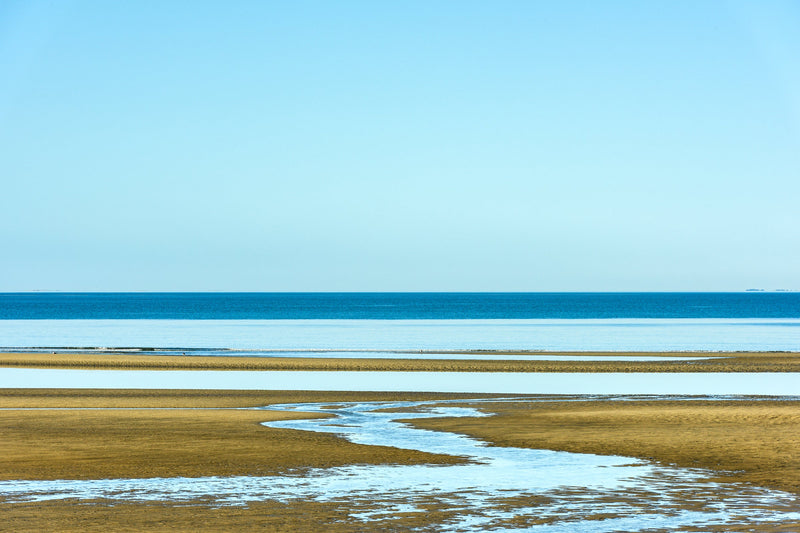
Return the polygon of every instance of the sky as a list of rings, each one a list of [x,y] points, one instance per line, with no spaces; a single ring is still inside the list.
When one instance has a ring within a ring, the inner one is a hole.
[[[140,2],[7,0],[0,7],[0,291],[720,291],[765,288],[800,289],[800,3],[793,1],[443,1]]]

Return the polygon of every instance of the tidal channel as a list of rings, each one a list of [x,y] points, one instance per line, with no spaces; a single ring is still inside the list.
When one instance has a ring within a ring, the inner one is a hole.
[[[417,429],[405,421],[434,417],[470,417],[491,416],[465,404],[480,405],[478,401],[458,400],[454,402],[399,402],[283,404],[261,408],[326,414],[326,418],[269,422],[266,427],[333,433],[359,444],[395,447],[465,457],[469,462],[455,465],[364,465],[295,471],[279,476],[30,481],[0,481],[0,500],[7,503],[61,499],[89,500],[110,506],[117,502],[170,502],[181,505],[245,506],[253,501],[323,501],[340,505],[348,520],[369,529],[392,529],[400,518],[424,512],[426,530],[462,532],[468,531],[593,532],[660,530],[684,530],[688,528],[753,526],[757,524],[786,525],[800,522],[800,498],[792,494],[738,483],[709,482],[710,471],[663,466],[637,459],[518,448],[488,446],[485,442],[452,433]]]

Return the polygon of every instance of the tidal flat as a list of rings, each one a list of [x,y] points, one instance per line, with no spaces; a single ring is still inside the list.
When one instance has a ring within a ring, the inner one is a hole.
[[[707,471],[707,481],[720,487],[686,499],[674,512],[693,513],[701,506],[732,498],[727,486],[771,488],[800,497],[800,456],[795,445],[800,438],[800,401],[770,398],[724,398],[537,396],[502,398],[497,395],[244,391],[44,390],[6,389],[0,392],[0,442],[5,452],[0,462],[0,480],[76,480],[301,475],[311,470],[374,465],[460,465],[467,461],[464,457],[383,446],[357,444],[331,434],[263,426],[263,422],[289,422],[322,415],[298,410],[265,410],[256,408],[280,404],[327,403],[332,414],[338,406],[355,402],[423,401],[481,410],[487,417],[434,417],[408,421],[416,427],[479,437],[491,446],[564,451],[635,458],[656,465],[686,467]],[[425,487],[421,487],[414,512],[399,501],[387,508],[381,523],[359,521],[364,502],[303,499],[249,501],[246,505],[228,506],[206,499],[175,502],[162,501],[56,500],[0,503],[5,521],[2,527],[18,531],[53,530],[232,530],[257,527],[265,530],[356,531],[387,525],[395,530],[435,531],[460,511],[442,499],[425,501]],[[553,516],[517,516],[499,524],[508,529],[556,523]],[[748,528],[753,531],[791,531],[798,523],[766,521]],[[540,495],[502,502],[510,508],[545,504],[546,496]],[[599,496],[573,488],[560,495],[565,501],[595,499]],[[601,500],[609,507],[625,503],[605,494]],[[703,531],[724,531],[726,527],[708,524]]]

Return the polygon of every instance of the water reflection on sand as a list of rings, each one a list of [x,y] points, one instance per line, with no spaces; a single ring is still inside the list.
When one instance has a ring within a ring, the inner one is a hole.
[[[444,416],[462,417],[485,416],[475,409],[441,402],[387,402],[373,403],[274,405],[267,409],[335,414],[336,418],[269,422],[265,426],[334,433],[360,444],[388,446],[468,457],[468,464],[443,466],[361,465],[327,469],[312,469],[283,476],[61,481],[0,481],[0,497],[10,501],[104,498],[112,501],[158,501],[187,502],[199,499],[218,505],[239,505],[265,499],[289,502],[298,499],[340,503],[352,522],[373,529],[391,529],[402,514],[424,513],[436,531],[476,531],[483,530],[551,532],[584,531],[602,532],[633,531],[656,528],[669,530],[716,525],[731,526],[765,523],[789,524],[800,520],[800,502],[795,495],[738,484],[719,484],[706,481],[707,471],[665,467],[630,458],[487,446],[482,442],[456,434],[415,429],[398,420]]]

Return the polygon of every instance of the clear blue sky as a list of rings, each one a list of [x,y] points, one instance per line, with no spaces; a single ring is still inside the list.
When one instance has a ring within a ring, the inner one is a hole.
[[[455,1],[385,2],[7,1],[0,3],[0,290],[448,291],[737,290],[753,287],[800,289],[800,2],[646,1],[613,2]]]

